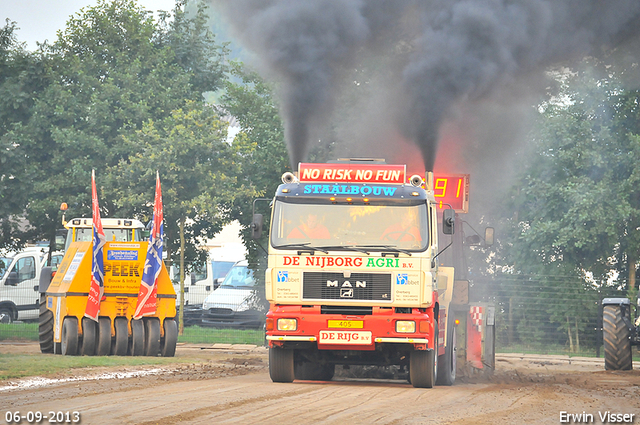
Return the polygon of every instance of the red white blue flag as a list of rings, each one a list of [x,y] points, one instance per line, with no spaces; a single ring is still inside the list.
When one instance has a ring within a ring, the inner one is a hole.
[[[163,208],[159,175],[157,172],[153,218],[153,226],[149,241],[142,279],[138,296],[136,309],[134,315],[134,319],[138,319],[146,315],[152,315],[156,313],[157,301],[157,280],[162,268],[163,234]]]
[[[100,308],[100,301],[104,292],[104,270],[103,247],[106,243],[106,239],[101,222],[95,179],[95,170],[92,170],[92,219],[93,235],[92,266],[91,283],[85,311],[85,316],[93,320],[98,321],[98,316]]]

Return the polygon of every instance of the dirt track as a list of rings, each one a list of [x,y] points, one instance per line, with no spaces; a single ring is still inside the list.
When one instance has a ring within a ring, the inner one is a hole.
[[[624,372],[605,372],[602,359],[580,359],[555,356],[499,355],[495,374],[490,377],[464,377],[453,386],[419,390],[402,380],[338,378],[330,382],[314,382],[296,381],[291,384],[274,384],[269,380],[266,349],[202,350],[198,347],[179,347],[177,356],[202,358],[206,363],[169,366],[131,368],[124,372],[152,371],[150,375],[111,379],[93,379],[111,370],[83,370],[74,375],[76,379],[88,377],[92,379],[50,383],[28,388],[15,387],[30,381],[0,382],[0,424],[5,423],[5,412],[18,410],[24,414],[29,411],[80,411],[82,424],[173,424],[250,423],[405,424],[516,424],[520,423],[561,424],[560,412],[592,414],[594,423],[601,423],[598,412],[634,414],[633,423],[640,423],[640,370]],[[0,352],[13,351],[5,345]]]

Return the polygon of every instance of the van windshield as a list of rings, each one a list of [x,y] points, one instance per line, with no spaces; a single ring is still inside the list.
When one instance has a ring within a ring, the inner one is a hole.
[[[224,280],[221,285],[221,287],[254,287],[253,271],[246,266],[234,266],[227,274]]]
[[[3,277],[5,273],[11,262],[11,259],[9,258],[0,257],[0,279]]]

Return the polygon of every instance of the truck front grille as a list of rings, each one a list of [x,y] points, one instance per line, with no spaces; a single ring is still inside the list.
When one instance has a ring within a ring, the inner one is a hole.
[[[372,315],[372,307],[362,306],[337,306],[321,305],[321,314],[333,314],[348,315],[357,316],[368,315]]]
[[[303,300],[337,300],[348,301],[352,300],[369,301],[391,301],[391,274],[363,273],[351,273],[347,279],[344,274],[339,272],[303,272]]]

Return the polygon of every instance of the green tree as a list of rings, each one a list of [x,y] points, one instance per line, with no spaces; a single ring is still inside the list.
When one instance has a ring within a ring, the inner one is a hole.
[[[522,306],[522,312],[539,310],[546,314],[533,322],[530,315],[522,326],[536,326],[545,321],[556,324],[558,332],[565,334],[567,344],[576,348],[584,339],[579,336],[597,327],[598,303],[603,296],[618,295],[634,286],[635,271],[640,242],[638,231],[640,227],[640,194],[637,165],[640,155],[640,139],[636,120],[638,93],[625,89],[616,72],[605,63],[593,61],[584,62],[584,67],[574,74],[563,74],[563,90],[555,101],[542,105],[537,128],[532,134],[532,148],[510,197],[509,217],[504,217],[504,235],[498,261],[509,266],[509,274],[522,277],[532,276],[539,286],[534,297]],[[512,303],[524,294],[525,284],[512,288],[506,298]],[[511,317],[507,319],[513,329],[517,320]]]
[[[191,270],[190,264],[205,261],[207,253],[196,248],[215,235],[230,219],[230,206],[237,197],[253,197],[253,190],[236,182],[237,164],[232,161],[230,147],[226,142],[226,124],[220,120],[215,109],[200,102],[188,102],[184,109],[175,110],[170,116],[156,122],[150,120],[139,130],[124,139],[131,152],[128,161],[123,160],[109,171],[109,175],[114,178],[113,187],[118,188],[115,198],[122,202],[121,209],[130,211],[137,216],[151,218],[155,176],[155,169],[159,172],[162,185],[165,225],[165,234],[168,259],[175,263],[178,256],[181,273],[180,305],[184,306],[184,270]],[[180,316],[181,332],[184,320]]]
[[[29,192],[30,200],[26,208],[28,219],[37,235],[47,235],[50,239],[59,224],[58,208],[62,200],[69,204],[68,215],[84,216],[90,213],[89,174],[94,167],[99,175],[108,169],[117,172],[116,164],[128,161],[131,151],[124,138],[140,129],[150,120],[160,122],[174,111],[182,109],[190,101],[200,102],[204,92],[218,89],[225,78],[223,59],[226,50],[215,43],[215,37],[202,26],[204,10],[202,6],[193,18],[186,17],[179,3],[173,13],[173,20],[166,13],[158,23],[133,0],[100,1],[94,6],[83,9],[69,20],[65,29],[59,32],[57,42],[43,48],[43,64],[49,83],[35,99],[31,116],[14,135],[14,140],[29,151],[28,172],[35,182]],[[115,196],[117,189],[106,185],[118,179],[98,177],[99,193],[104,217],[129,212],[120,210],[120,204]],[[185,53],[191,49],[193,54],[187,58]]]
[[[15,248],[23,242],[24,236],[19,229],[24,226],[23,217],[33,176],[27,172],[30,153],[27,145],[19,136],[22,130],[22,123],[29,119],[34,99],[46,81],[38,55],[27,52],[22,44],[18,42],[15,35],[16,23],[7,20],[4,27],[0,27],[0,98],[4,99],[0,106],[0,248],[9,247]]]
[[[239,133],[235,136],[232,147],[235,162],[238,166],[238,182],[244,187],[253,188],[254,194],[250,197],[243,196],[237,197],[231,207],[231,216],[239,221],[243,227],[242,237],[249,252],[249,264],[260,284],[264,284],[264,274],[268,231],[264,232],[261,240],[255,241],[251,239],[251,227],[254,197],[272,198],[284,172],[291,171],[285,144],[283,125],[275,99],[272,87],[252,71],[244,69],[240,63],[232,65],[232,73],[239,82],[228,81],[222,101],[226,112],[236,120],[240,127]],[[255,210],[265,216],[265,229],[268,229],[270,214],[267,202],[258,202]]]

